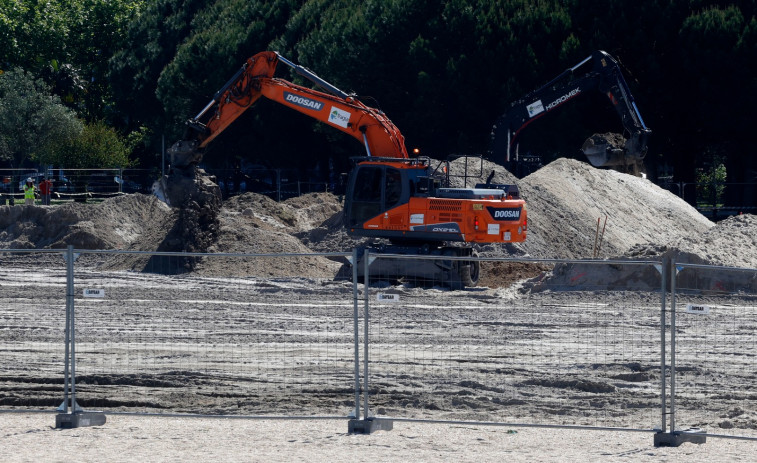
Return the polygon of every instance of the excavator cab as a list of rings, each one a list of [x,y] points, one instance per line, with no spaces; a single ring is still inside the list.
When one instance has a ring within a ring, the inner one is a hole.
[[[409,203],[411,197],[428,197],[438,185],[438,180],[429,177],[429,169],[426,160],[417,160],[399,161],[395,159],[385,160],[374,158],[363,158],[370,159],[357,164],[350,174],[348,182],[345,206],[345,225],[354,235],[367,236],[373,235],[369,229],[364,230],[365,223],[387,211]]]

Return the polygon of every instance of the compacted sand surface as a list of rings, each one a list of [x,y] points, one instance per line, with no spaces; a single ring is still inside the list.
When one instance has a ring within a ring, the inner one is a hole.
[[[234,419],[125,416],[109,416],[105,426],[55,430],[53,414],[12,414],[2,415],[0,458],[5,463],[74,461],[81,462],[176,462],[199,461],[252,462],[328,461],[334,463],[362,461],[398,462],[597,462],[753,462],[757,441],[709,438],[705,444],[686,443],[678,447],[654,447],[652,433],[470,425],[458,424],[396,423],[392,431],[379,431],[369,435],[351,435],[347,433],[347,423],[342,421],[244,420]]]

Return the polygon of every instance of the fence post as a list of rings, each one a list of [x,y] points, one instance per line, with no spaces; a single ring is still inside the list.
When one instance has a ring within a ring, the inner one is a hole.
[[[370,253],[368,249],[365,249],[363,259],[364,257],[364,354],[363,358],[364,376],[364,388],[363,392],[364,404],[364,418],[367,419],[371,417],[371,414],[368,406],[369,386],[368,369],[369,355],[369,284],[370,278],[369,274],[370,260]]]
[[[666,369],[667,371],[666,358],[667,354],[666,349],[666,324],[667,320],[666,307],[666,295],[667,291],[666,284],[666,279],[668,274],[667,267],[668,260],[666,257],[661,264],[660,272],[662,277],[661,288],[661,303],[660,326],[661,358],[660,370],[661,388],[661,432],[664,433],[667,431],[667,420],[666,379]]]
[[[73,309],[73,247],[69,245],[67,249],[63,254],[64,261],[66,262],[66,279],[67,283],[66,290],[65,320],[64,335],[64,392],[63,403],[58,407],[58,411],[65,413],[69,413],[69,398],[72,397],[71,409],[76,409],[75,400],[75,396],[73,396],[73,389],[72,374],[70,368],[72,320],[71,320]]]
[[[105,414],[101,412],[84,412],[76,401],[75,336],[74,276],[74,262],[79,254],[73,252],[73,246],[69,245],[64,256],[67,267],[66,312],[66,326],[64,332],[65,341],[64,372],[65,379],[64,384],[64,402],[57,410],[63,413],[56,414],[56,428],[75,428],[87,426],[97,426],[105,424],[106,420]],[[68,404],[69,398],[69,388],[70,390],[70,413]]]
[[[360,409],[360,386],[359,363],[359,320],[358,297],[358,249],[354,247],[352,257],[352,271],[353,293],[353,306],[354,310],[353,317],[354,339],[354,367],[355,407],[353,415],[354,420],[359,420],[361,416]]]
[[[280,169],[275,169],[276,175],[276,201],[279,202],[281,201],[281,180]]]
[[[675,264],[675,258],[671,258],[671,315],[670,338],[671,347],[670,384],[670,427],[671,433],[675,431],[675,408],[676,390],[675,388],[676,372],[676,290],[677,270]]]
[[[671,314],[670,319],[670,343],[671,347],[670,352],[670,432],[665,432],[663,418],[663,430],[655,434],[654,439],[654,447],[667,446],[676,447],[686,442],[701,444],[706,442],[706,436],[700,433],[698,429],[692,429],[681,431],[676,431],[676,424],[675,420],[676,408],[676,352],[677,348],[676,341],[676,284],[678,269],[675,262],[675,258],[670,258],[670,289],[671,297],[670,310]]]
[[[356,419],[349,422],[349,433],[371,434],[374,431],[383,430],[387,431],[393,429],[393,421],[385,419],[376,420],[369,409],[368,402],[369,380],[368,376],[369,350],[369,299],[370,295],[369,286],[370,279],[369,268],[371,261],[370,251],[366,248],[363,253],[364,275],[364,349],[363,361],[364,373],[363,397],[364,401],[363,410],[363,420]],[[355,258],[353,262],[353,276],[356,275],[356,270],[358,263],[356,258],[357,254],[354,254]]]

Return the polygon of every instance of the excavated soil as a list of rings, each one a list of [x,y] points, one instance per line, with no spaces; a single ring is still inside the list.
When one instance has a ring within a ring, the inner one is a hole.
[[[451,177],[452,186],[472,186],[491,177],[493,183],[516,183],[527,204],[529,223],[526,243],[478,246],[482,256],[552,259],[655,259],[661,256],[674,257],[679,261],[751,268],[757,267],[757,218],[753,215],[740,215],[714,224],[678,197],[646,180],[611,170],[600,170],[577,160],[560,159],[519,181],[502,167],[487,161],[459,159],[451,163],[451,173],[467,171],[469,178]],[[153,196],[133,194],[94,204],[73,203],[53,206],[0,206],[0,247],[27,249],[62,248],[69,245],[82,249],[112,249],[146,251],[175,248],[178,213]],[[309,194],[278,203],[262,195],[247,193],[225,201],[220,213],[217,239],[207,250],[222,253],[280,253],[349,252],[360,241],[347,236],[342,224],[342,206],[338,197],[328,193]],[[238,269],[242,273],[284,276],[307,274],[314,277],[328,277],[336,273],[343,259],[301,256],[289,259],[286,267]],[[499,285],[516,277],[531,277],[549,267],[496,263],[485,265],[483,284]],[[149,270],[147,261],[141,257],[126,256],[108,261],[109,269]],[[201,275],[213,275],[216,271],[210,262],[200,262],[194,271]]]

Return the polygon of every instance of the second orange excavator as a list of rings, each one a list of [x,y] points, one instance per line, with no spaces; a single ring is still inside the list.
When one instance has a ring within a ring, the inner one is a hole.
[[[286,106],[352,136],[363,144],[366,155],[357,159],[348,181],[344,212],[344,224],[350,236],[387,239],[389,244],[371,248],[371,252],[469,257],[476,256],[472,243],[508,243],[525,241],[527,232],[526,206],[516,186],[485,183],[472,188],[443,188],[428,158],[408,156],[403,135],[382,111],[366,105],[355,95],[344,92],[306,68],[295,64],[275,52],[267,51],[252,56],[232,78],[223,86],[197,116],[189,120],[187,135],[169,149],[172,171],[157,193],[171,205],[181,205],[187,193],[169,184],[172,178],[190,178],[206,147],[261,96]],[[391,279],[401,279],[409,276],[441,282],[451,287],[475,286],[480,278],[479,262],[455,259],[415,261],[411,269],[405,264],[412,261],[382,259],[372,262],[369,271]],[[323,90],[311,89],[273,76],[279,62],[285,64]]]

